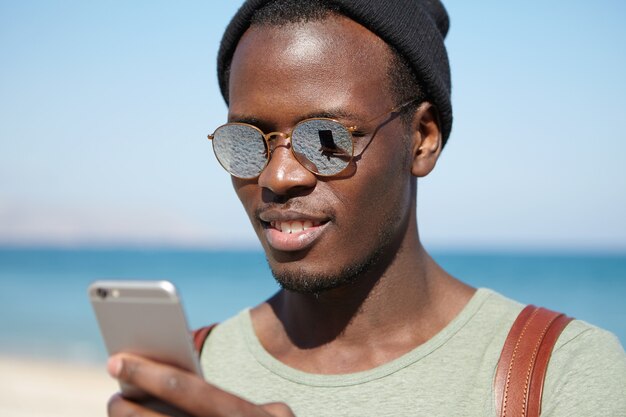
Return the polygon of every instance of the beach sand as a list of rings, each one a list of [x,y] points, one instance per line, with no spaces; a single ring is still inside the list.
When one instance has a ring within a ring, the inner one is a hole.
[[[68,363],[0,356],[0,416],[13,417],[105,417],[108,398],[118,390],[117,383],[106,374],[105,366],[74,364]]]

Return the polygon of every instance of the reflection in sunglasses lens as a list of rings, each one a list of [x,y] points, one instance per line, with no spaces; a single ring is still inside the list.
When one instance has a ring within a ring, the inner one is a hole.
[[[232,124],[222,126],[214,133],[213,146],[216,157],[224,168],[233,175],[240,178],[255,178],[261,173],[267,162],[267,150],[266,143],[260,131],[251,126],[239,124]]]
[[[334,175],[346,168],[353,154],[353,145],[350,133],[346,127],[335,121],[324,119],[311,119],[297,125],[292,135],[292,146],[297,159],[305,167],[315,173],[323,175]]]

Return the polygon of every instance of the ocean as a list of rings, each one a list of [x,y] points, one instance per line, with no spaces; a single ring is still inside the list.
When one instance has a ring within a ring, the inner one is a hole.
[[[263,253],[254,251],[152,250],[55,249],[25,249],[3,248],[0,252],[0,354],[78,362],[98,363],[105,360],[106,355],[87,296],[87,286],[96,279],[167,279],[175,283],[182,297],[190,326],[195,327],[221,321],[248,306],[254,305],[273,294],[278,288],[266,264]],[[433,254],[436,260],[453,275],[476,287],[488,287],[517,300],[558,310],[611,331],[619,337],[622,345],[626,345],[626,255],[466,253],[440,251]]]

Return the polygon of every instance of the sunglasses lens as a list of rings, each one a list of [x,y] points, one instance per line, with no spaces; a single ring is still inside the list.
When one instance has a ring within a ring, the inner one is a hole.
[[[239,178],[250,179],[259,176],[266,165],[268,160],[268,155],[266,143],[260,131],[251,126],[238,124],[227,124],[217,129],[214,134],[213,143],[213,148],[216,156],[222,166],[232,175]]]
[[[292,134],[292,146],[296,159],[309,170],[317,174],[328,176],[337,174],[345,169],[351,161],[353,154],[353,143],[349,130],[341,124],[332,120],[324,119],[311,119],[298,124]]]

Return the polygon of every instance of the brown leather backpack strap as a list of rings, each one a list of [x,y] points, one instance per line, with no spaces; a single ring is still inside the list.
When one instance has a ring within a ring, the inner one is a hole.
[[[497,368],[494,383],[494,395],[497,416],[538,417],[540,413],[543,388],[547,366],[554,346],[561,332],[572,319],[562,314],[547,309],[529,305],[521,311],[511,328],[504,344]]]
[[[200,356],[206,340],[210,333],[215,327],[218,323],[214,323],[214,324],[207,326],[202,327],[193,331],[192,334],[193,338],[193,342],[196,350],[198,352],[198,356]]]

